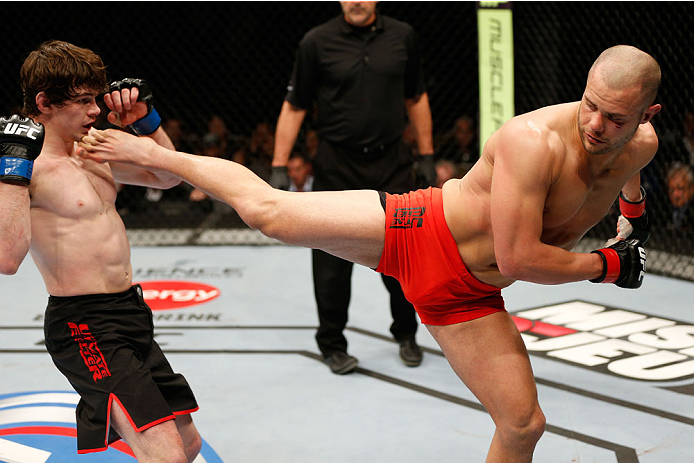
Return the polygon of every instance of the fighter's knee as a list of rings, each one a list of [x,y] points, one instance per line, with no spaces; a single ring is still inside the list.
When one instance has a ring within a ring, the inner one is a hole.
[[[544,433],[546,425],[546,417],[538,405],[517,416],[510,422],[506,423],[501,430],[502,434],[508,439],[514,441],[523,446],[534,446]]]
[[[272,195],[258,202],[251,218],[251,222],[246,222],[250,227],[259,230],[263,235],[283,242],[291,232],[288,228],[288,224],[287,215],[291,214],[290,206],[279,197]],[[288,192],[279,191],[280,194]]]
[[[186,442],[185,449],[186,456],[188,461],[188,463],[192,463],[201,451],[202,444],[202,440],[200,435],[196,432],[195,434],[189,442]]]
[[[534,411],[528,424],[526,427],[526,433],[529,439],[530,440],[535,443],[540,439],[544,432],[546,427],[546,418],[543,412],[539,406],[537,406]]]
[[[279,215],[277,210],[281,207],[273,195],[260,198],[255,198],[243,207],[238,208],[237,211],[246,224],[250,227],[257,230],[270,237],[280,229],[278,222]]]

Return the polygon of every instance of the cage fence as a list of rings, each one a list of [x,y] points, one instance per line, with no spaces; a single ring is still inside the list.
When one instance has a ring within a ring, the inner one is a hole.
[[[269,178],[274,131],[299,41],[309,29],[341,13],[338,2],[91,2],[86,10],[82,2],[3,2],[1,22],[6,40],[0,51],[3,72],[0,76],[0,110],[4,115],[18,111],[22,103],[18,71],[26,55],[41,42],[51,39],[67,40],[100,53],[108,68],[109,78],[139,77],[148,80],[154,91],[156,106],[178,150],[221,157],[245,164],[265,179]],[[602,50],[616,44],[632,44],[652,54],[662,66],[663,82],[657,101],[664,107],[653,121],[661,143],[655,159],[642,173],[642,182],[648,191],[648,212],[654,228],[649,245],[649,271],[694,280],[694,235],[691,205],[687,221],[675,218],[667,175],[675,163],[690,169],[694,163],[694,79],[694,33],[694,9],[691,2],[512,2],[513,15],[516,113],[520,114],[543,106],[579,100],[589,67]],[[476,135],[478,117],[477,2],[413,2],[380,2],[379,12],[411,24],[417,32],[433,119],[436,154],[445,158],[455,143],[461,120],[466,120],[466,130]],[[116,202],[133,245],[160,245],[279,244],[246,227],[232,208],[195,194],[191,187],[183,185],[164,191],[124,185]],[[598,246],[615,233],[616,208],[587,234],[578,250]],[[298,138],[296,150],[309,150],[307,139],[312,125],[310,116]],[[474,157],[456,158],[461,175]],[[477,151],[474,135],[468,143]]]

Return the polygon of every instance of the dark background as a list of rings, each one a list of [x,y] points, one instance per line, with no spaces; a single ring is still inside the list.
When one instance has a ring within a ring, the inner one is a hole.
[[[266,123],[271,131],[277,119],[299,41],[309,29],[341,13],[337,2],[5,2],[0,5],[0,23],[3,39],[0,48],[0,113],[9,114],[21,106],[18,73],[25,56],[42,41],[57,38],[97,51],[108,66],[109,78],[138,77],[148,80],[155,93],[155,105],[164,119],[180,118],[192,140],[204,135],[210,117],[217,114],[223,119],[235,144],[246,144],[260,123]],[[590,65],[604,48],[618,44],[630,44],[649,52],[662,64],[663,84],[657,101],[664,106],[653,122],[661,138],[660,152],[644,174],[649,187],[649,212],[656,223],[666,219],[660,216],[667,200],[664,184],[665,171],[673,160],[689,161],[678,141],[682,138],[684,112],[692,110],[694,63],[694,4],[690,2],[513,2],[517,114],[547,105],[580,99]],[[446,139],[456,119],[464,114],[478,118],[477,2],[381,2],[379,12],[410,23],[418,33],[433,116],[437,145]],[[159,214],[146,208],[144,216],[123,217],[129,228],[160,228],[180,226],[182,221],[189,226],[244,226],[237,220],[204,222],[212,208],[195,205],[182,220],[179,213]],[[683,231],[649,241],[649,247],[694,256],[694,240],[690,231]],[[615,217],[609,217],[589,235],[605,237],[613,234]]]

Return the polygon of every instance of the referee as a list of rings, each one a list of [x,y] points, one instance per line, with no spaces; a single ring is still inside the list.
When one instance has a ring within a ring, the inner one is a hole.
[[[340,2],[343,14],[310,30],[300,42],[288,90],[277,122],[271,183],[275,188],[288,189],[287,162],[307,112],[317,102],[317,130],[320,142],[313,162],[315,191],[358,189],[372,189],[395,193],[409,192],[417,187],[434,185],[436,177],[433,160],[432,123],[428,97],[424,87],[419,53],[413,28],[407,24],[377,13],[376,2]],[[313,249],[313,279],[319,319],[316,341],[333,374],[346,374],[357,368],[358,360],[347,354],[347,341],[342,333],[347,323],[351,289],[352,263]],[[400,357],[407,366],[418,366],[422,360],[422,352],[414,339],[418,324],[414,309],[405,298],[398,282],[391,277],[381,276],[389,293],[393,321],[390,330],[400,345]],[[414,154],[400,139],[408,119],[416,135],[419,158],[415,168]]]

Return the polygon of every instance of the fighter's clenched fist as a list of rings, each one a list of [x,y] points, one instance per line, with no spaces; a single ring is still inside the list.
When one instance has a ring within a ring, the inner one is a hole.
[[[104,102],[111,111],[108,116],[108,121],[115,125],[127,126],[139,135],[148,135],[157,130],[161,123],[161,119],[153,105],[153,93],[148,83],[144,79],[127,78],[112,82],[109,87],[109,92],[104,95]]]

